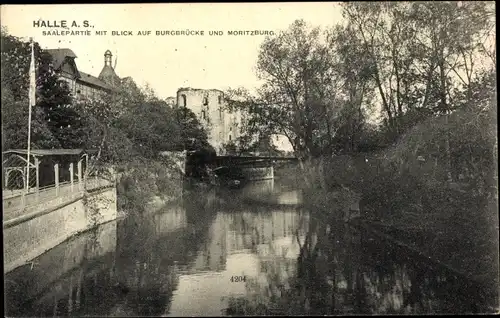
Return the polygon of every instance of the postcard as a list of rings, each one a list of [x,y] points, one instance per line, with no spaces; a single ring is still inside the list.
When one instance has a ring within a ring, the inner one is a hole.
[[[496,23],[494,2],[340,2],[248,3],[154,3],[1,5],[1,49],[2,175],[5,299],[5,317],[76,316],[243,316],[488,314],[499,312],[499,257],[497,108],[496,103]]]

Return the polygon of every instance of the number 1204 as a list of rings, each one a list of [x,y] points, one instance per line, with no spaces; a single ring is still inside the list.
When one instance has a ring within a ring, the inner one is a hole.
[[[246,282],[246,277],[244,276],[232,276],[230,279],[231,282]]]

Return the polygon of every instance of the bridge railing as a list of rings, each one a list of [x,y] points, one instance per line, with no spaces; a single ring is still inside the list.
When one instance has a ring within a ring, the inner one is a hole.
[[[101,188],[112,186],[115,182],[94,176],[78,182],[66,182],[50,185],[46,187],[38,189],[32,188],[28,192],[22,191],[17,194],[3,197],[3,213],[4,221],[39,210],[67,202],[77,198],[83,195],[84,191],[92,191]]]

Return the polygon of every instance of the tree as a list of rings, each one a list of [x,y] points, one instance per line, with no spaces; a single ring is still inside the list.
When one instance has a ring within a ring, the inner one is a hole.
[[[178,122],[180,135],[180,141],[176,147],[181,149],[185,149],[189,151],[196,150],[200,150],[215,151],[208,141],[208,137],[206,132],[202,125],[198,120],[196,116],[189,108],[183,107],[178,107],[174,109],[174,118],[176,118]]]
[[[68,90],[63,81],[59,80],[53,68],[51,56],[40,48],[39,43],[34,43],[34,53],[37,78],[36,83],[36,104],[33,109],[32,120],[32,146],[36,148],[59,147],[72,148],[79,140],[79,128],[82,128],[78,115],[68,107],[72,101]],[[9,35],[6,29],[2,28],[1,34],[2,84],[2,95],[7,95],[2,100],[2,108],[5,112],[2,116],[3,122],[7,125],[5,132],[9,137],[7,147],[25,148],[27,137],[28,113],[29,71],[31,59],[31,46],[29,42],[24,42],[20,38]],[[24,128],[19,127],[26,127],[26,133]]]
[[[166,151],[178,145],[180,141],[179,129],[175,121],[175,115],[173,111],[165,102],[155,101],[145,101],[133,108],[127,113],[121,116],[118,124],[121,130],[125,132],[128,137],[134,144],[136,151],[145,157],[150,158],[156,157],[160,151]]]
[[[288,29],[275,37],[267,38],[261,46],[257,64],[257,71],[259,78],[265,82],[254,97],[242,90],[234,90],[231,95],[235,95],[240,98],[232,98],[231,107],[242,109],[249,114],[249,130],[259,131],[266,136],[275,133],[286,135],[292,145],[297,156],[303,159],[320,155],[331,145],[336,132],[333,121],[342,106],[334,89],[336,82],[335,65],[332,60],[333,50],[332,43],[326,39],[319,28],[311,28],[303,21],[297,20]]]
[[[397,3],[343,3],[343,12],[348,24],[353,30],[352,39],[356,39],[358,50],[365,50],[370,63],[371,75],[384,115],[387,128],[394,136],[398,136],[413,125],[407,121],[410,117],[418,122],[434,114],[450,112],[454,109],[457,90],[466,89],[477,74],[478,69],[474,61],[482,57],[493,56],[485,48],[485,38],[490,36],[492,24],[491,13],[492,5],[486,2],[470,2],[410,3],[401,2]],[[412,115],[405,118],[407,112]]]
[[[359,39],[355,36],[353,27],[349,24],[346,26],[336,26],[330,33],[330,37],[334,51],[332,57],[335,61],[336,86],[334,90],[337,96],[337,103],[342,105],[338,112],[338,116],[332,121],[332,126],[336,128],[336,134],[332,136],[332,142],[330,147],[334,149],[337,153],[342,152],[347,153],[356,152],[363,132],[366,119],[372,107],[374,83],[371,78],[373,70],[371,63],[369,61],[369,52],[359,43]]]
[[[493,55],[486,48],[485,41],[493,36],[491,31],[494,24],[492,17],[493,4],[486,2],[422,2],[408,3],[344,3],[343,15],[354,29],[353,36],[358,39],[358,46],[368,53],[368,60],[371,64],[371,77],[375,84],[376,91],[383,110],[385,127],[389,141],[394,141],[411,128],[429,117],[445,114],[444,121],[462,103],[472,100],[472,82],[484,71],[474,62],[480,59],[485,60]],[[447,156],[449,178],[451,181],[451,155],[449,130],[445,132],[444,152]]]
[[[341,152],[355,152],[360,141],[366,119],[373,106],[373,93],[374,83],[372,79],[373,67],[369,60],[369,52],[356,36],[354,26],[339,26],[324,32],[318,28],[313,28],[298,19],[288,29],[277,36],[266,39],[262,45],[257,63],[258,75],[265,83],[254,96],[241,89],[233,90],[227,95],[232,97],[229,104],[238,109],[245,109],[250,118],[245,131],[256,136],[269,136],[275,133],[285,135],[292,145],[296,156],[305,161],[309,158],[326,157]]]
[[[143,89],[139,88],[132,81],[126,81],[109,94],[104,95],[96,99],[77,100],[73,104],[72,109],[81,116],[81,121],[85,127],[82,133],[84,148],[97,150],[98,154],[95,159],[95,166],[109,165],[124,166],[145,160],[158,159],[159,154],[164,151],[174,151],[206,149],[210,149],[204,129],[190,110],[174,108],[158,98],[153,90],[147,87]]]
[[[27,147],[29,101],[27,97],[17,101],[15,101],[8,86],[2,81],[1,91],[2,90],[1,102],[2,108],[2,136],[3,140],[2,149],[23,149]],[[50,130],[46,124],[44,111],[38,107],[32,108],[31,133],[31,146],[35,149],[41,149],[60,148],[60,143]]]

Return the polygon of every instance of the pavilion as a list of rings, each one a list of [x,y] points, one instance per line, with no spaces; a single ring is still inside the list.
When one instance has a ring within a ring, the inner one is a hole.
[[[2,152],[2,188],[5,196],[5,192],[18,191],[26,188],[26,183],[27,169],[29,164],[29,178],[28,182],[30,191],[52,186],[62,183],[74,181],[75,176],[79,182],[84,174],[88,166],[89,156],[91,157],[97,152],[93,150],[75,149],[36,149],[30,150],[29,159],[27,149],[13,149]]]

